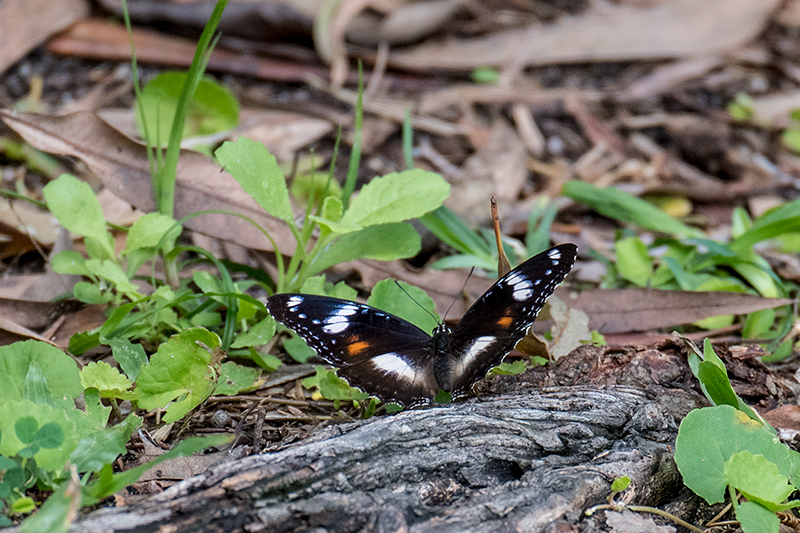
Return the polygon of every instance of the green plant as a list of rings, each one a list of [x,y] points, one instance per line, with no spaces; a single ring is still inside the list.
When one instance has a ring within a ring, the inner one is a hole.
[[[599,189],[589,184],[573,181],[564,185],[564,195],[593,207],[601,214],[670,236],[657,238],[648,247],[638,236],[626,231],[620,232],[615,243],[615,261],[611,262],[596,254],[610,269],[601,286],[605,287],[631,285],[669,290],[718,291],[745,292],[770,297],[784,297],[797,289],[794,284],[780,280],[768,263],[754,251],[753,245],[764,240],[777,238],[800,230],[800,201],[795,200],[766,213],[753,222],[741,207],[734,210],[732,225],[732,239],[727,243],[709,240],[698,230],[687,226],[648,203],[616,189]],[[743,333],[746,338],[775,339],[779,341],[791,327],[793,316],[789,311],[780,315],[773,309],[751,313],[744,321]],[[696,325],[709,329],[724,327],[734,322],[734,316],[720,316],[701,321]],[[784,343],[777,355],[786,354],[791,350],[791,343]]]
[[[676,443],[675,460],[687,486],[710,503],[722,502],[727,493],[745,533],[778,532],[779,520],[775,513],[800,506],[800,500],[785,501],[800,483],[800,455],[778,440],[773,429],[733,391],[723,364],[707,339],[702,353],[689,340],[683,340],[689,348],[689,363],[693,373],[699,379],[704,392],[715,407],[697,409],[689,413],[681,423]],[[739,495],[748,499],[745,503],[739,503]]]
[[[131,391],[131,382],[109,365],[90,365],[79,371],[75,361],[59,349],[40,341],[26,341],[0,347],[0,470],[0,495],[4,514],[28,514],[36,508],[35,500],[27,493],[33,489],[59,491],[69,484],[72,470],[79,474],[78,498],[84,505],[93,503],[118,490],[120,481],[133,482],[150,464],[134,473],[113,474],[111,463],[121,454],[126,453],[125,445],[133,432],[142,424],[142,418],[132,414],[122,418],[100,402],[102,397],[135,400],[140,396],[136,390]],[[221,444],[228,438],[191,439],[171,456]],[[81,395],[85,408],[79,409],[74,401]],[[109,424],[115,418],[116,424]]]

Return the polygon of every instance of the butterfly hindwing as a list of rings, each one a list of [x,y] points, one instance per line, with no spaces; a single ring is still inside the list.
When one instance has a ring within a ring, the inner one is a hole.
[[[574,244],[563,244],[541,253],[523,263],[501,278],[471,306],[451,334],[452,352],[450,356],[449,389],[454,398],[468,393],[474,383],[483,378],[488,370],[500,363],[505,356],[527,332],[546,301],[570,271],[576,258],[577,248]]]
[[[274,318],[297,333],[322,358],[340,368],[339,375],[347,379],[349,383],[379,397],[385,402],[395,401],[408,406],[423,403],[435,396],[439,388],[434,376],[430,335],[409,322],[367,305],[325,296],[298,294],[278,294],[268,299],[267,307]]]

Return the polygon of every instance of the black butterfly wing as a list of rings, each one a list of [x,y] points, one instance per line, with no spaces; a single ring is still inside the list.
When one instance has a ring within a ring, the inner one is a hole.
[[[452,349],[449,364],[449,390],[454,398],[468,394],[473,384],[484,377],[489,369],[500,363],[505,356],[527,332],[539,312],[558,284],[562,282],[571,269],[576,258],[577,248],[574,244],[562,244],[537,255],[518,266],[500,279],[478,299],[466,313],[452,333]]]
[[[347,300],[315,295],[297,294],[278,294],[267,299],[267,308],[275,319],[296,332],[322,358],[341,369],[337,374],[347,379],[350,384],[376,396],[384,402],[396,402],[408,406],[429,403],[439,390],[434,374],[431,336],[409,322],[375,308]]]

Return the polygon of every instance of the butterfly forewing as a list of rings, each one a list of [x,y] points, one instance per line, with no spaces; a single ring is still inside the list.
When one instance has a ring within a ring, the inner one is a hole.
[[[558,284],[562,282],[573,266],[578,248],[573,244],[563,244],[541,253],[518,266],[500,279],[475,302],[465,314],[452,334],[452,352],[450,356],[450,378],[449,389],[454,398],[468,393],[474,383],[483,378],[488,370],[501,362],[504,357],[526,333],[535,320],[537,315]]]
[[[431,336],[411,323],[372,307],[355,302],[322,296],[298,294],[278,294],[268,299],[267,307],[274,318],[297,333],[324,359],[340,368],[339,375],[347,379],[350,384],[378,397],[385,402],[399,402],[408,406],[426,402],[435,396],[439,388],[433,373]]]

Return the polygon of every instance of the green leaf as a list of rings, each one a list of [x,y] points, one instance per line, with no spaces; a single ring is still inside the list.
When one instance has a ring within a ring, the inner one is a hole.
[[[114,294],[110,291],[101,289],[99,286],[88,282],[77,282],[73,288],[73,293],[76,299],[83,303],[92,305],[95,304],[105,304],[109,302],[114,298]]]
[[[134,431],[141,426],[142,419],[135,415],[129,415],[124,421],[113,427],[96,431],[89,436],[81,439],[70,457],[70,462],[76,466],[79,472],[98,472],[106,465],[112,464],[118,456],[127,453],[126,445]]]
[[[310,294],[328,296],[349,300],[356,300],[358,292],[343,281],[336,284],[327,281],[324,275],[308,277],[298,291],[305,294]]]
[[[729,381],[725,370],[708,361],[703,361],[698,366],[698,372],[697,376],[701,383],[704,392],[709,399],[716,405],[729,405],[738,409],[738,399]]]
[[[22,497],[15,500],[11,506],[11,513],[16,514],[26,514],[32,512],[36,507],[35,503],[33,499],[29,497]]]
[[[149,462],[126,471],[115,474],[110,464],[103,467],[97,480],[87,486],[86,497],[83,504],[90,505],[116,492],[137,481],[144,472],[165,461],[177,457],[187,456],[209,447],[221,446],[231,441],[234,436],[225,434],[208,437],[194,437],[181,441],[171,450]]]
[[[132,299],[139,299],[143,297],[139,292],[139,288],[131,282],[127,275],[120,266],[113,262],[106,260],[102,261],[98,259],[88,259],[85,264],[88,270],[97,276],[112,282],[120,292],[130,295]]]
[[[297,362],[303,364],[312,356],[316,355],[316,352],[310,347],[309,347],[301,337],[294,335],[283,342],[283,347],[289,356]]]
[[[261,373],[259,369],[255,368],[247,367],[231,362],[225,362],[220,367],[219,379],[214,394],[225,395],[234,395],[245,390],[252,389]]]
[[[668,234],[678,237],[703,237],[703,232],[685,225],[647,202],[615,188],[599,188],[584,182],[573,180],[564,184],[561,191],[564,195],[593,208],[599,213],[613,219],[634,223],[641,227]]]
[[[152,355],[150,363],[143,367],[137,380],[135,391],[139,398],[139,406],[145,409],[166,408],[164,419],[166,423],[177,421],[198,405],[210,395],[215,385],[212,381],[212,375],[210,367],[212,354],[205,348],[196,343],[200,342],[212,350],[220,346],[220,340],[217,335],[202,328],[191,328],[173,336],[166,342],[160,345],[156,353]]]
[[[42,369],[37,362],[31,360],[23,385],[23,398],[33,401],[35,403],[42,403],[54,406],[55,403],[52,395],[47,387],[47,379]],[[68,401],[66,407],[71,407]]]
[[[51,212],[66,229],[77,234],[94,239],[100,243],[105,254],[101,259],[110,259],[115,257],[113,236],[106,230],[106,222],[99,201],[89,185],[73,176],[64,174],[57,179],[47,184],[42,191]]]
[[[329,370],[319,382],[319,386],[320,392],[324,398],[331,400],[344,400],[348,401],[359,400],[363,400],[369,398],[369,394],[350,386],[348,382],[343,378],[337,376],[334,370]]]
[[[775,513],[754,502],[745,502],[738,505],[735,510],[736,518],[740,521],[742,529],[745,533],[778,533],[780,525],[780,520]]]
[[[647,248],[643,242],[637,237],[630,237],[619,240],[615,242],[616,263],[619,274],[625,279],[641,287],[646,287],[653,274],[653,263],[647,252]]]
[[[760,454],[777,466],[779,473],[790,478],[795,468],[789,449],[783,444],[763,425],[748,417],[745,413],[727,405],[713,407],[692,410],[682,421],[676,443],[675,460],[682,475],[686,486],[702,497],[709,503],[718,503],[723,501],[728,482],[724,472],[725,464],[733,454],[746,450],[756,454]]]
[[[793,232],[800,231],[800,199],[796,199],[767,212],[754,222],[752,227],[743,234],[729,243],[729,247],[736,252],[746,251],[757,242],[773,238]]]
[[[144,215],[136,220],[129,230],[126,242],[124,253],[129,254],[134,251],[141,249],[155,249],[161,244],[161,250],[166,250],[170,249],[172,244],[180,235],[182,228],[173,218],[157,213],[150,213]]]
[[[419,169],[413,169],[399,173],[393,173],[380,178],[375,178],[361,188],[358,196],[354,198],[341,220],[341,224],[368,226],[396,223],[419,217],[440,207],[449,194],[450,186],[440,175]]]
[[[611,490],[614,492],[621,492],[625,490],[630,486],[631,480],[628,476],[623,476],[615,479],[612,483]]]
[[[54,256],[51,262],[51,266],[54,272],[61,274],[77,275],[86,276],[90,276],[91,272],[86,268],[85,263],[86,259],[77,251],[65,250]]]
[[[421,243],[419,235],[411,224],[405,223],[397,223],[365,227],[363,230],[341,236],[323,249],[312,259],[309,268],[311,276],[333,265],[359,259],[372,259],[386,261],[410,257],[414,256],[420,249]]]
[[[33,455],[37,465],[44,470],[60,471],[77,445],[76,426],[67,416],[65,411],[43,404],[36,404],[27,400],[4,402],[2,406],[3,416],[0,416],[0,454],[12,457],[39,439],[39,448]],[[58,437],[57,433],[63,437],[61,445],[55,448],[48,448],[40,447],[42,443],[49,446]],[[21,425],[20,429],[21,435],[18,435],[15,427],[19,420]],[[38,433],[41,428],[46,428],[42,434]]]
[[[468,226],[451,210],[444,205],[425,215],[419,219],[434,235],[445,243],[465,255],[474,255],[489,263],[496,263],[495,253],[489,245],[478,233]]]
[[[250,196],[268,213],[292,225],[294,216],[289,200],[288,191],[283,174],[278,166],[275,157],[261,144],[241,136],[236,142],[226,142],[214,152],[218,160]]]
[[[262,346],[268,343],[274,337],[276,330],[276,321],[269,315],[262,320],[249,328],[247,332],[239,334],[231,345],[231,348],[236,349],[236,348]]]
[[[729,484],[744,494],[748,500],[758,503],[773,511],[785,510],[780,504],[789,497],[796,488],[788,482],[787,476],[781,475],[776,465],[770,462],[762,455],[755,455],[746,449],[732,455],[725,464],[724,473]]]
[[[489,372],[494,375],[515,375],[523,373],[527,368],[524,360],[517,360],[512,363],[501,363],[495,367],[491,368]]]
[[[189,103],[183,137],[202,136],[229,130],[237,126],[239,121],[239,104],[230,90],[209,77],[203,77],[198,84],[193,97]],[[144,113],[151,144],[164,146],[168,141],[177,107],[188,73],[183,71],[164,71],[148,82],[142,90],[140,105]],[[136,112],[137,126],[142,137],[145,137],[140,114]]]
[[[105,339],[104,343],[111,347],[114,360],[119,364],[123,371],[130,380],[136,380],[143,366],[149,362],[144,348],[139,344],[134,344],[124,338],[113,338],[111,339]]]
[[[434,301],[421,289],[401,281],[397,282],[389,278],[376,283],[368,300],[367,304],[393,314],[410,322],[426,332],[431,332],[438,326],[440,319],[436,311]]]
[[[65,401],[66,405],[74,406],[72,400],[81,394],[82,390],[76,362],[61,350],[49,344],[33,340],[29,340],[0,347],[0,402],[7,400],[18,400],[23,398],[23,388],[31,363],[36,363],[46,378],[48,390],[57,401]]]
[[[58,486],[36,513],[26,519],[20,527],[20,533],[38,533],[42,532],[53,533],[66,533],[74,520],[75,511],[80,508],[81,500],[81,492],[79,482],[73,479],[67,479]]]
[[[37,431],[34,437],[33,443],[39,447],[45,449],[52,449],[57,448],[62,445],[65,440],[63,427],[55,422],[48,422]]]
[[[122,374],[115,368],[103,361],[98,362],[91,362],[80,371],[81,384],[85,389],[93,387],[99,390],[101,396],[105,398],[114,398],[134,400],[137,396],[129,390],[134,383]]]

